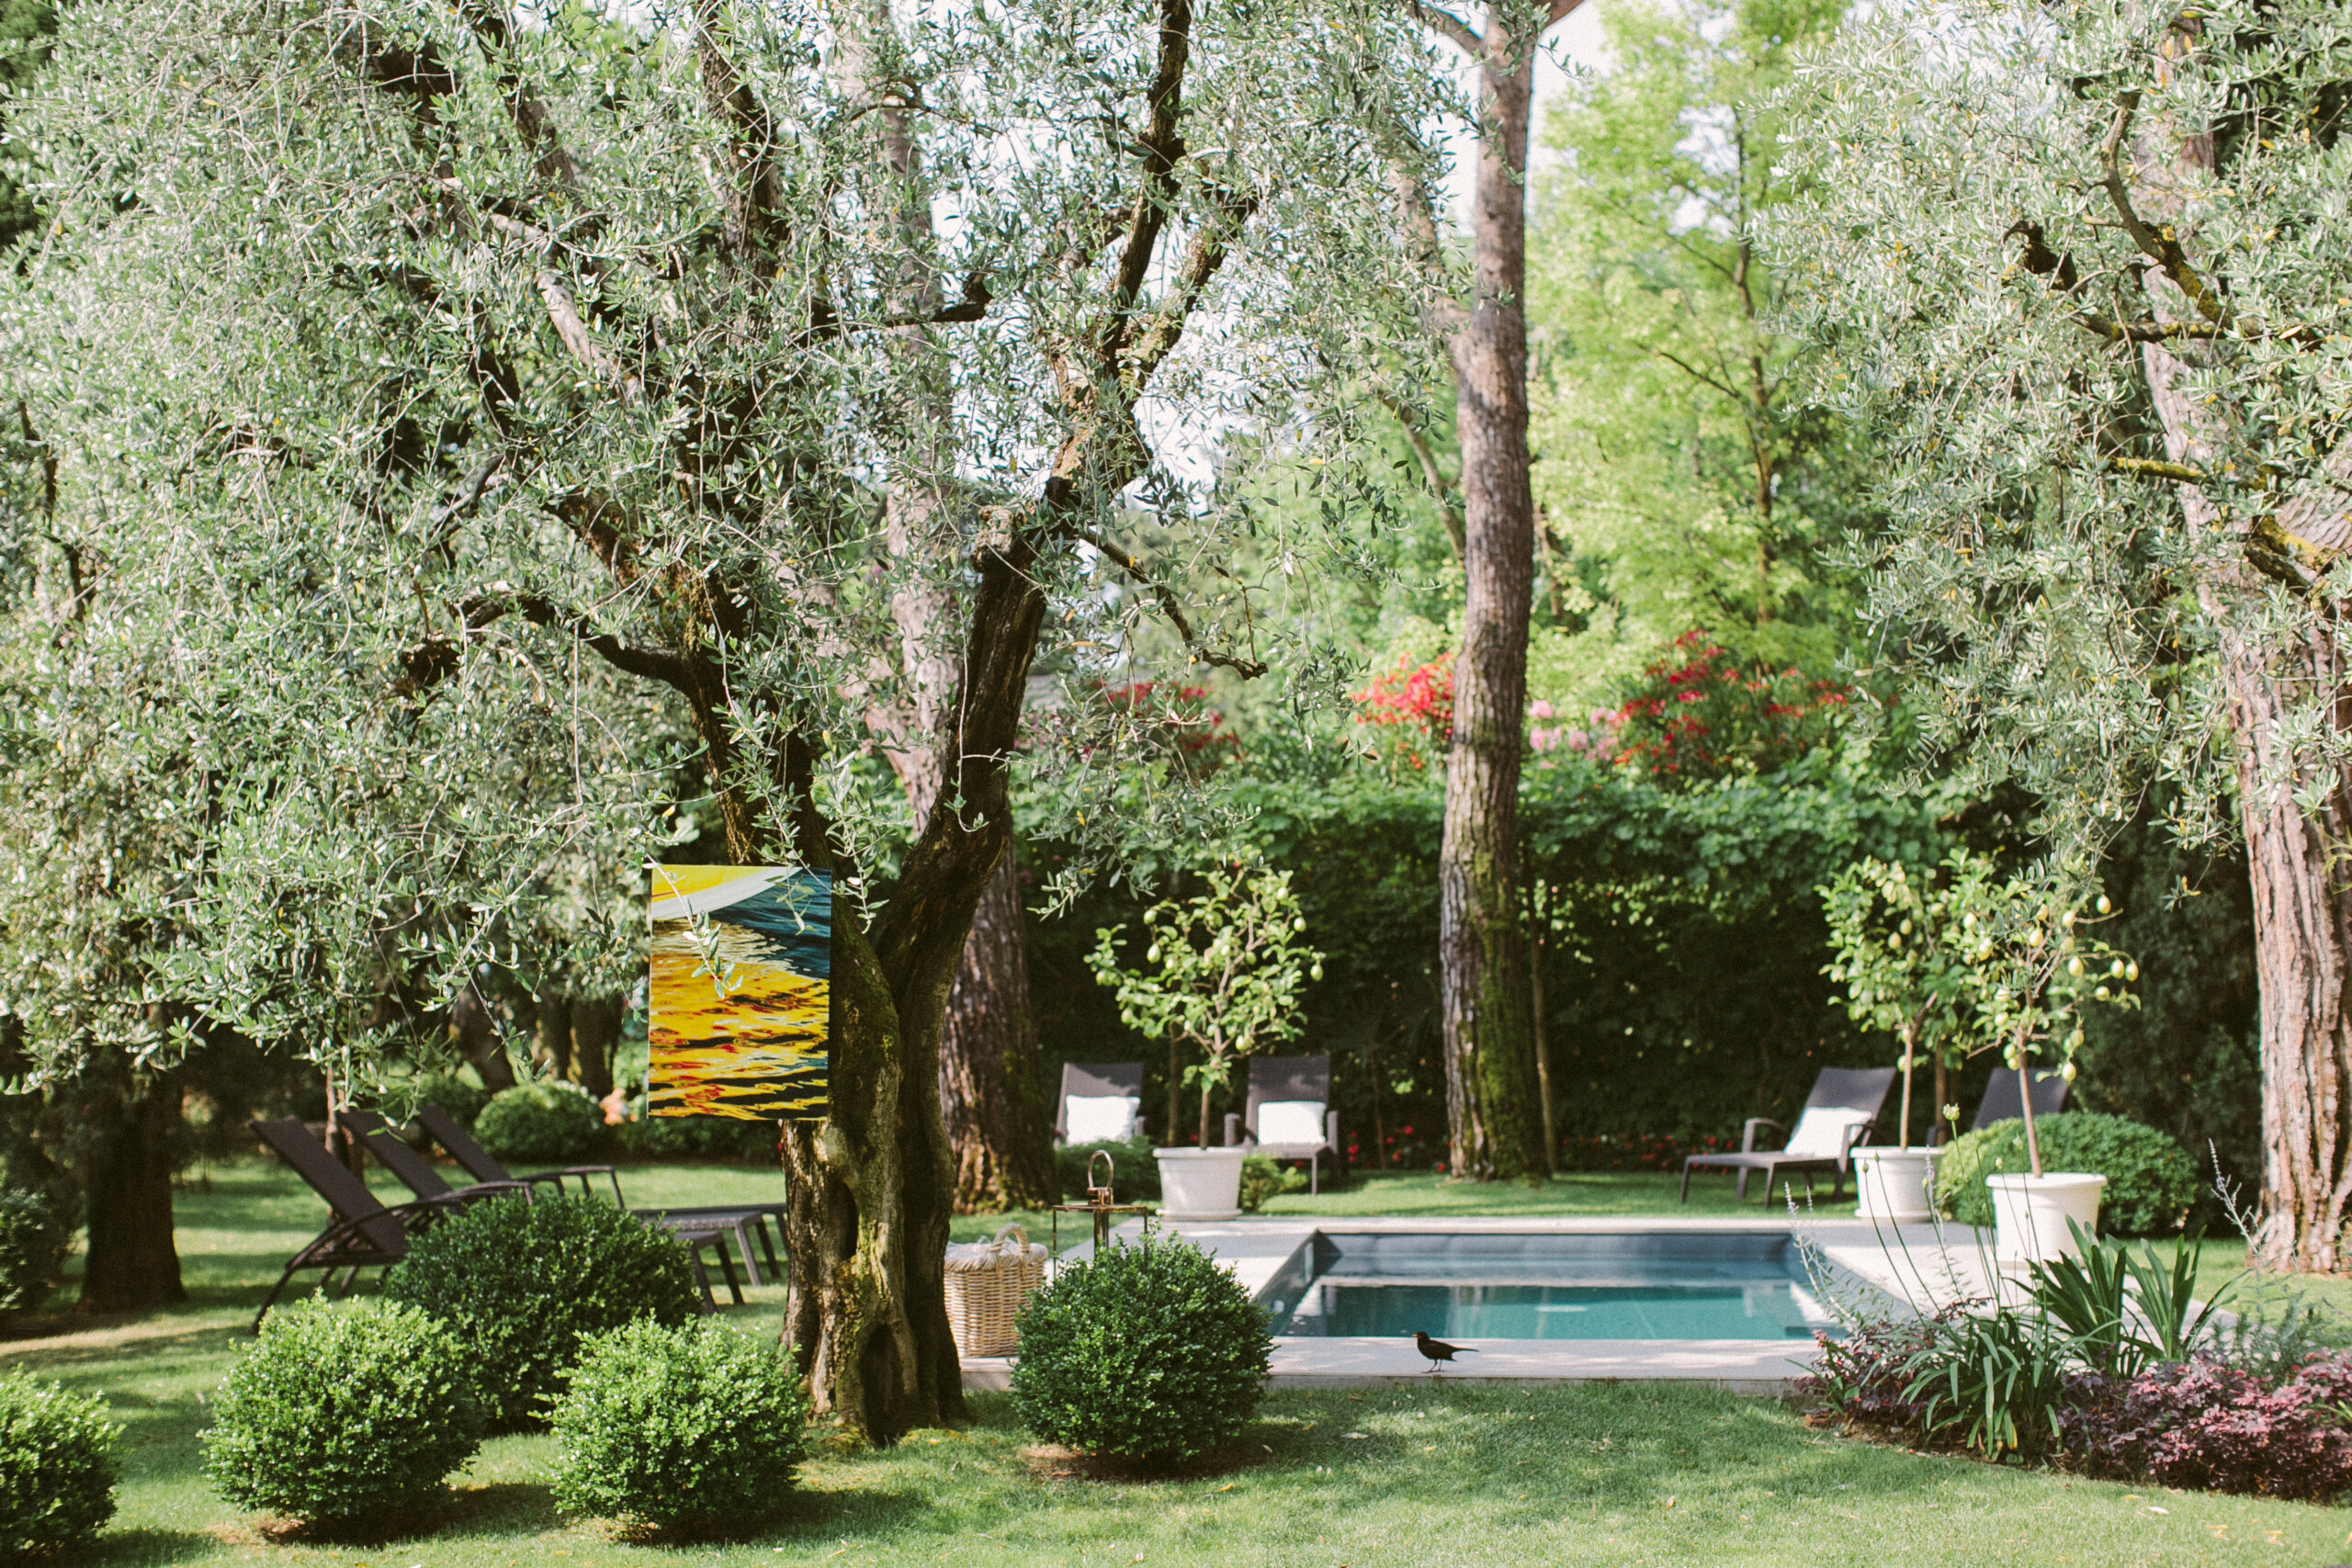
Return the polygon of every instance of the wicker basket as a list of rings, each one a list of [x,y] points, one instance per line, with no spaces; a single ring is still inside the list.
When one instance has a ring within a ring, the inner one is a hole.
[[[961,1357],[993,1357],[1010,1355],[1018,1348],[1014,1321],[1030,1296],[1043,1285],[1048,1248],[1030,1243],[1019,1224],[1008,1224],[989,1242],[952,1245],[946,1249],[944,1280],[946,1304],[953,1337]]]

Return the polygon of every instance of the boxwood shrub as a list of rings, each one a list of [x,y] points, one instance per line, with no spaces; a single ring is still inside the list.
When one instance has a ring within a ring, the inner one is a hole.
[[[696,1313],[700,1301],[687,1248],[674,1237],[599,1198],[542,1194],[531,1202],[515,1196],[481,1203],[413,1238],[406,1258],[389,1272],[385,1288],[390,1297],[417,1306],[447,1325],[468,1348],[493,1422],[508,1427],[542,1422],[547,1400],[559,1393],[584,1337],[644,1319],[674,1325]]]
[[[586,1340],[550,1421],[558,1442],[554,1492],[557,1504],[567,1512],[700,1531],[755,1524],[776,1512],[805,1454],[809,1403],[792,1359],[768,1338],[743,1335],[704,1317],[673,1328],[643,1320]]]
[[[114,1514],[113,1490],[119,1475],[117,1445],[121,1428],[108,1420],[106,1403],[96,1396],[78,1394],[20,1371],[0,1376],[0,1561],[14,1562],[28,1553],[67,1550],[92,1539]]]
[[[232,1368],[214,1405],[215,1423],[203,1437],[208,1474],[222,1497],[248,1508],[324,1524],[379,1528],[384,1521],[414,1514],[444,1495],[446,1478],[471,1459],[486,1425],[469,1353],[449,1327],[413,1306],[366,1299],[333,1303],[313,1299],[277,1310],[266,1320],[258,1345]]]
[[[474,1118],[472,1131],[479,1141],[502,1160],[527,1162],[565,1162],[584,1159],[600,1151],[607,1134],[602,1110],[579,1086],[557,1080],[547,1080],[509,1088],[492,1097]]]
[[[2162,1132],[2120,1117],[2096,1113],[2070,1112],[2036,1119],[2044,1170],[2100,1174],[2109,1179],[2101,1196],[2099,1230],[2119,1236],[2165,1235],[2179,1229],[2200,1191],[2197,1165],[2177,1141]],[[1938,1162],[1935,1191],[1939,1207],[1960,1223],[1987,1226],[1994,1223],[1993,1201],[1984,1179],[1994,1173],[2028,1173],[2031,1168],[2022,1120],[2007,1120],[1962,1135],[1949,1145]]]
[[[1041,1438],[1091,1453],[1166,1467],[1213,1450],[1235,1438],[1260,1404],[1272,1348],[1267,1317],[1231,1272],[1184,1242],[1162,1238],[1112,1247],[1087,1260],[1066,1266],[1030,1303],[1018,1319],[1019,1352],[1011,1382],[1014,1405],[1022,1420]]]
[[[38,1308],[54,1283],[70,1247],[73,1227],[55,1201],[37,1192],[15,1190],[0,1190],[0,1318]]]
[[[773,1168],[778,1163],[776,1123],[773,1122],[729,1117],[695,1116],[688,1117],[645,1117],[626,1122],[611,1128],[621,1154],[650,1159],[714,1159],[754,1163]]]

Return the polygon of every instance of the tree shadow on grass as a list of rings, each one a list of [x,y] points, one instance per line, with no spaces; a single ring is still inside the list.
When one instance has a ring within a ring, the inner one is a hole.
[[[146,1564],[173,1564],[218,1550],[219,1540],[204,1533],[147,1528],[106,1530],[89,1546],[54,1559],[32,1559],[37,1562],[52,1561],[80,1568],[140,1568]]]

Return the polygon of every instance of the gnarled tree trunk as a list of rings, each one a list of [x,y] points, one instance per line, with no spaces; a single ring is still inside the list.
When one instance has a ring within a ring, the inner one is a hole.
[[[941,1107],[956,1155],[955,1202],[958,1213],[978,1213],[1044,1206],[1058,1200],[1059,1192],[1029,996],[1025,928],[1016,855],[1010,848],[978,906],[948,1003],[940,1050]]]

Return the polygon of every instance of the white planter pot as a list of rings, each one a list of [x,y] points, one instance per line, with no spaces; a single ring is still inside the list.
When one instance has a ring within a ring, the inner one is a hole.
[[[1163,1217],[1173,1220],[1226,1220],[1239,1216],[1238,1193],[1242,1166],[1248,1151],[1240,1146],[1202,1148],[1162,1148],[1153,1150],[1161,1179]]]
[[[1934,1168],[1939,1151],[1924,1147],[1864,1146],[1853,1151],[1861,1217],[1898,1224],[1924,1223],[1931,1218]]]
[[[2100,1199],[2108,1179],[2098,1174],[2050,1173],[2038,1178],[2022,1174],[1996,1174],[1984,1179],[1992,1193],[1996,1223],[1996,1262],[2006,1267],[2020,1267],[2030,1262],[2080,1255],[2068,1224],[2071,1219],[2087,1232],[2095,1231]]]

